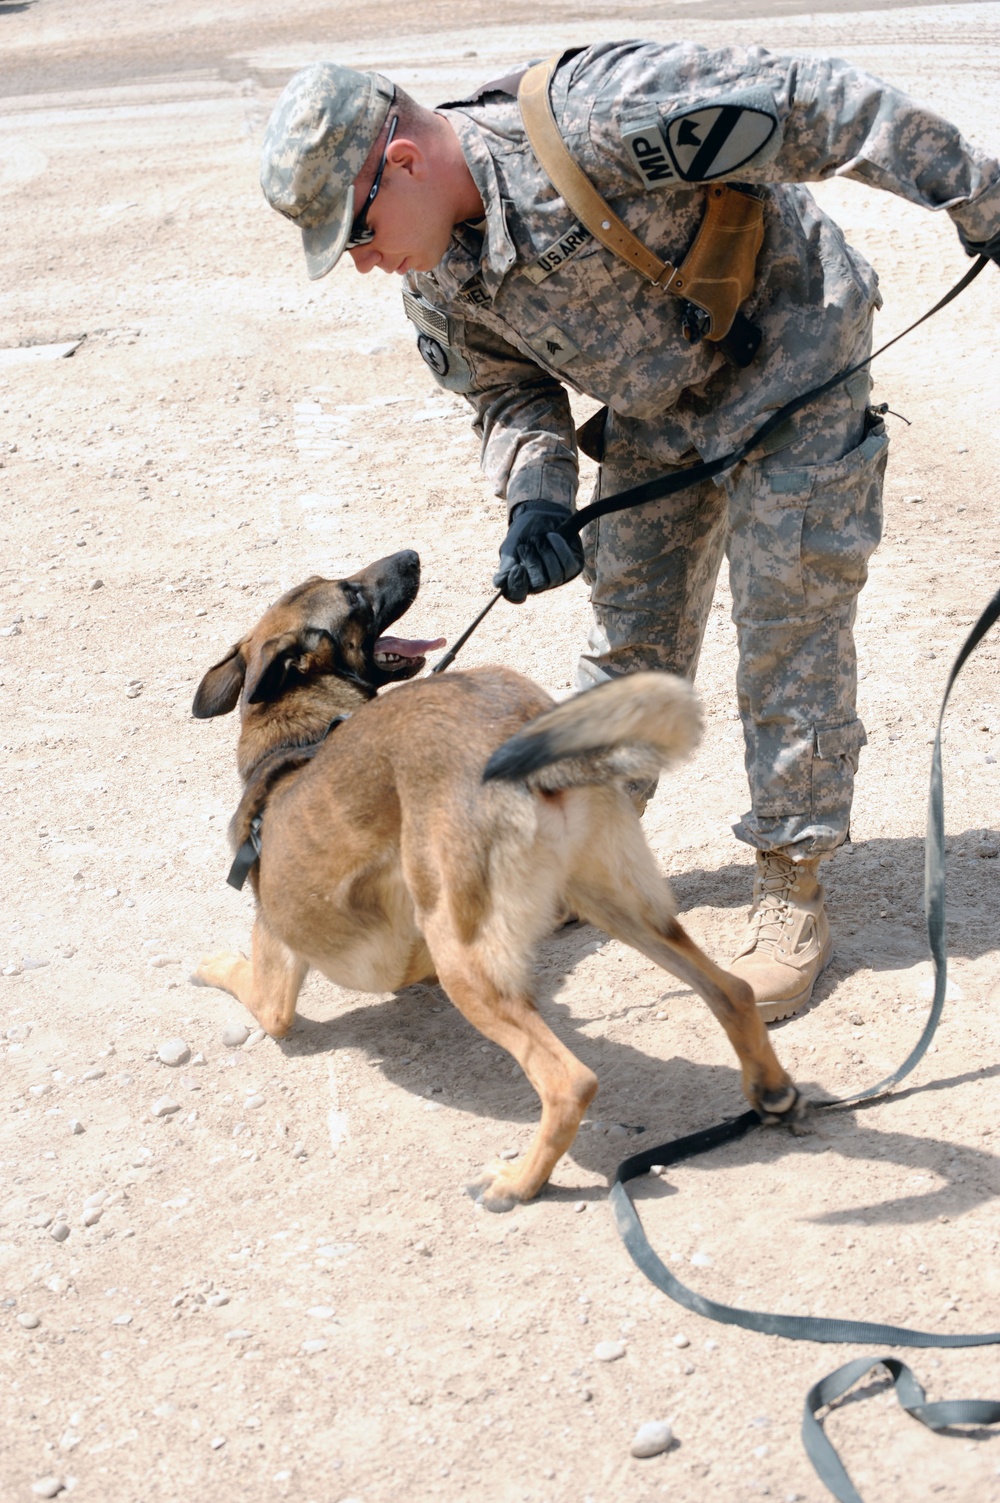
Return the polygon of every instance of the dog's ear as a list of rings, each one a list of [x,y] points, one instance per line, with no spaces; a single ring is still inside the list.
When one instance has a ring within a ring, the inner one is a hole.
[[[246,673],[246,663],[242,650],[243,642],[234,645],[225,657],[207,671],[197,689],[192,708],[193,715],[197,718],[210,718],[230,712],[237,704]]]
[[[266,641],[255,654],[247,673],[246,688],[246,703],[251,704],[276,701],[282,693],[292,659],[301,656],[302,646],[295,632],[285,632]]]

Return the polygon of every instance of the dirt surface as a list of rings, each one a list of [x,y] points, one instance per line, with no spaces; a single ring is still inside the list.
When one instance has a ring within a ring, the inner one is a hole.
[[[0,3],[0,566],[0,838],[5,882],[0,934],[0,1496],[14,1503],[45,1477],[96,1503],[214,1498],[369,1503],[399,1499],[579,1503],[823,1498],[796,1433],[806,1387],[862,1349],[782,1342],[707,1323],[669,1303],[631,1266],[605,1207],[607,1179],[625,1153],[741,1110],[735,1061],[702,1004],[639,957],[590,929],[568,929],[542,947],[538,983],[545,1016],[602,1081],[591,1120],[541,1200],[506,1217],[487,1216],[462,1191],[482,1163],[527,1143],[537,1112],[528,1084],[429,987],[375,999],[309,980],[291,1039],[225,1047],[222,1030],[249,1021],[229,998],[186,981],[200,954],[247,943],[252,900],[227,888],[226,824],[237,799],[233,721],[193,722],[188,709],[199,677],[278,592],[311,573],[342,574],[402,545],[420,549],[425,580],[406,632],[455,637],[488,594],[502,510],[483,485],[464,409],[427,379],[392,282],[351,272],[309,285],[294,232],[266,209],[255,183],[258,142],[275,93],[296,65],[323,55],[380,65],[429,103],[558,45],[614,34],[743,41],[847,55],[928,99],[994,152],[1000,147],[1000,4],[753,17],[749,4],[578,6],[542,26],[528,5],[415,5],[397,19],[370,7],[222,5]],[[650,1237],[678,1275],[716,1298],[763,1308],[895,1321],[940,1331],[991,1330],[1000,1294],[999,1166],[993,1149],[1000,1059],[1000,647],[994,634],[965,670],[946,722],[952,999],[932,1054],[893,1101],[821,1119],[806,1138],[764,1133],[636,1189]],[[826,870],[837,951],[807,1014],[773,1030],[777,1052],[796,1077],[836,1092],[877,1079],[906,1055],[926,1012],[930,975],[921,917],[922,838],[932,724],[950,659],[1000,573],[996,354],[1000,281],[991,268],[959,302],[879,362],[875,396],[895,409],[884,540],[860,606],[861,708],[867,727],[851,846]],[[661,787],[644,823],[692,933],[720,960],[731,954],[750,894],[751,854],[729,832],[746,803],[727,592],[720,586],[700,673],[708,730],[699,755]],[[990,1439],[932,1436],[886,1397],[841,1408],[828,1423],[866,1500],[1000,1500],[1000,1453]],[[937,298],[967,265],[948,223],[850,183],[817,190],[883,277],[885,338]],[[462,655],[463,665],[499,660],[565,693],[589,609],[577,584],[518,608],[498,607]],[[984,1352],[917,1352],[915,1366],[931,1397],[998,1394],[1000,1357]],[[628,1454],[637,1426],[671,1417],[676,1445],[648,1461]],[[173,1069],[156,1052],[178,1037],[192,1057]],[[601,1341],[624,1341],[620,1361],[595,1359]],[[83,340],[69,359],[47,347]]]

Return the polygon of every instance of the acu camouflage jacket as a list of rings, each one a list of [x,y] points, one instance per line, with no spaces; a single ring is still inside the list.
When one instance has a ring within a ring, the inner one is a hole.
[[[681,332],[681,305],[603,248],[566,208],[530,150],[513,93],[488,90],[440,109],[454,127],[486,209],[482,224],[457,227],[445,256],[432,273],[407,275],[405,297],[423,356],[442,385],[465,395],[475,411],[485,473],[509,505],[540,496],[571,505],[577,486],[576,444],[565,384],[596,398],[648,430],[650,454],[667,462],[689,452],[715,458],[751,432],[766,413],[846,364],[879,297],[876,275],[801,184],[839,175],[887,190],[923,207],[948,212],[966,243],[988,242],[1000,233],[1000,164],[966,143],[954,126],[893,88],[839,60],[773,55],[761,48],[709,50],[697,45],[624,42],[596,46],[564,56],[550,87],[556,117],[571,153],[627,226],[665,261],[681,261],[704,212],[701,184],[718,180],[766,186],[765,231],[754,292],[741,310],[764,330],[761,348],[749,368],[737,369],[710,343],[689,344]]]

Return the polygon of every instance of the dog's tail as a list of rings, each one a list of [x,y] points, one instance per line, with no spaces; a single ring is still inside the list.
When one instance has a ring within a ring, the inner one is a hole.
[[[482,780],[525,781],[531,787],[548,792],[618,778],[651,779],[660,769],[690,752],[700,739],[702,724],[698,699],[689,681],[661,672],[641,672],[614,680],[572,698],[542,714],[494,752],[486,765]]]

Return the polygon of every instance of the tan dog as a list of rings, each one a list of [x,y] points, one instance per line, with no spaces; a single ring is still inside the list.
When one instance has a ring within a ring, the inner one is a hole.
[[[798,1094],[776,1058],[747,985],[711,963],[679,925],[622,781],[648,777],[693,746],[701,729],[696,697],[687,682],[662,674],[638,674],[589,691],[558,706],[530,680],[500,667],[448,673],[375,697],[380,687],[418,674],[430,646],[380,635],[414,602],[419,584],[419,557],[402,551],[340,582],[314,577],[284,596],[200,683],[192,709],[199,718],[230,712],[242,697],[238,765],[246,789],[231,832],[241,847],[259,817],[259,861],[250,870],[257,898],[251,960],[229,953],[204,960],[196,978],[234,994],[274,1038],[289,1033],[298,993],[310,966],[347,988],[383,993],[437,978],[459,1010],[484,1036],[511,1052],[542,1099],[541,1126],[523,1159],[498,1166],[482,1184],[484,1205],[500,1211],[537,1194],[572,1141],[597,1087],[596,1077],[551,1033],[534,1006],[532,951],[567,909],[638,950],[697,990],[719,1020],[740,1059],[745,1095],[768,1120],[793,1116]]]

